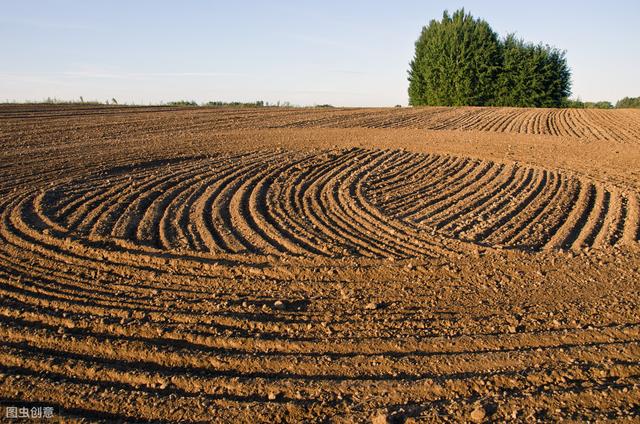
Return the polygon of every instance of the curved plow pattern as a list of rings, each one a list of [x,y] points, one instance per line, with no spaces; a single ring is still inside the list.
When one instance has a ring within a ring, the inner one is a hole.
[[[516,165],[509,165],[462,158],[413,155],[410,160],[398,167],[391,164],[378,169],[375,176],[368,181],[366,194],[383,213],[400,221],[413,223],[451,237],[488,246],[497,246],[533,250],[548,248],[571,249],[632,243],[638,240],[639,210],[637,194],[611,188],[596,182],[567,175],[561,172]]]
[[[473,243],[528,249],[614,245],[639,240],[638,196],[556,171],[456,157],[391,150],[348,149],[306,153],[276,150],[217,155],[113,169],[78,180],[60,180],[43,189],[18,189],[0,198],[0,376],[3,401],[45,402],[66,409],[65,416],[107,421],[196,422],[326,422],[331,417],[367,420],[378,407],[434,421],[446,416],[468,417],[468,406],[489,396],[501,403],[502,419],[515,410],[523,420],[541,404],[565,418],[581,419],[575,411],[589,409],[591,418],[611,419],[629,417],[628,406],[637,400],[639,325],[625,321],[624,310],[635,310],[634,300],[608,308],[622,316],[586,329],[579,321],[582,304],[571,304],[572,292],[560,292],[553,325],[547,309],[533,307],[520,315],[503,306],[513,300],[496,290],[487,306],[477,289],[489,279],[486,268],[461,270],[450,257]],[[499,267],[516,282],[519,274],[507,257]],[[423,265],[366,259],[403,258]],[[593,409],[592,392],[608,392]],[[524,260],[538,256],[509,251]],[[245,254],[280,255],[277,260]],[[603,358],[616,364],[610,370],[603,366]],[[366,304],[377,295],[384,303]]]
[[[97,239],[121,239],[150,248],[199,252],[303,255],[385,257],[435,256],[454,251],[414,225],[389,218],[372,205],[363,192],[363,185],[373,171],[384,163],[398,161],[402,156],[401,152],[352,149],[315,154],[296,154],[273,151],[192,160],[160,166],[141,167],[126,173],[120,170],[61,185],[39,193],[33,193],[15,205],[16,209],[6,211],[28,227],[35,221],[55,232]]]
[[[454,157],[379,150],[350,149],[314,154],[297,154],[273,151],[195,159],[160,165],[141,166],[128,172],[117,170],[61,185],[8,202],[3,211],[8,228],[20,228],[93,239],[123,239],[153,249],[202,252],[338,256],[393,257],[434,256],[455,251],[433,235],[486,245],[535,250],[543,248],[575,249],[637,241],[638,235],[638,196],[554,171]]]
[[[556,171],[456,157],[383,150],[348,149],[323,152],[319,154],[266,151],[193,159],[158,165],[141,166],[126,172],[120,169],[59,185],[8,203],[3,214],[15,222],[10,228],[29,228],[35,231],[47,230],[62,237],[70,236],[104,240],[123,240],[151,249],[236,254],[349,256],[406,258],[425,255],[434,257],[457,251],[451,239],[483,245],[532,250],[547,248],[574,249],[634,242],[638,239],[638,201],[636,195]]]

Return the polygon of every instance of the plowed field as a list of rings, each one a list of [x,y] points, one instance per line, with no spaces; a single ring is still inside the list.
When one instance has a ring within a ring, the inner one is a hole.
[[[2,105],[0,115],[0,403],[7,406],[52,406],[57,420],[184,422],[496,422],[640,420],[640,111],[489,108],[300,109],[235,109]]]

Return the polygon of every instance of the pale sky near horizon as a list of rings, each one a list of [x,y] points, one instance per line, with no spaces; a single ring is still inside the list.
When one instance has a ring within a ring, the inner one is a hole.
[[[120,102],[147,104],[176,100],[269,101],[288,101],[296,105],[332,104],[338,106],[390,106],[407,103],[407,70],[420,29],[432,19],[439,19],[446,8],[451,12],[463,6],[475,16],[485,19],[500,36],[513,32],[528,41],[545,43],[567,51],[567,59],[573,74],[572,98],[615,101],[625,96],[640,97],[640,0],[582,1],[405,1],[223,1],[82,1],[78,0],[20,1],[0,0],[0,101],[42,100],[46,98],[98,100],[116,99]]]

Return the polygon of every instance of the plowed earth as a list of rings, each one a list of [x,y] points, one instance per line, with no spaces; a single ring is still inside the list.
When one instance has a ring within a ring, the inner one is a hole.
[[[15,106],[0,106],[0,397],[4,405],[51,405],[58,420],[189,422],[372,422],[615,420],[640,420],[640,111],[561,110],[490,108],[333,109],[243,109]]]

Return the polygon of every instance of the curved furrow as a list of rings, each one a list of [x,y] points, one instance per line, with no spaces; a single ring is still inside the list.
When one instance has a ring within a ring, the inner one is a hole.
[[[609,140],[613,140],[623,142],[633,138],[633,136],[628,133],[628,128],[624,125],[623,125],[618,121],[611,119],[606,110],[593,110],[589,120],[589,127],[598,129],[603,136],[602,139]]]
[[[4,237],[6,246],[14,246],[18,249],[23,249],[31,255],[41,255],[45,264],[49,261],[68,267],[75,264],[85,270],[81,275],[92,275],[108,268],[118,272],[121,278],[130,278],[130,272],[121,273],[122,267],[130,267],[132,272],[137,272],[142,276],[146,274],[154,274],[158,268],[150,268],[149,264],[156,266],[167,263],[163,258],[146,251],[141,247],[134,251],[125,250],[119,251],[112,246],[107,250],[99,246],[87,246],[83,241],[65,238],[65,233],[57,234],[46,225],[46,216],[37,216],[29,204],[29,198],[35,196],[27,194],[12,200],[12,209],[2,214],[2,225],[0,229],[0,237]]]
[[[370,178],[380,187],[379,191],[384,192],[391,189],[395,184],[399,188],[402,186],[407,185],[410,178],[408,175],[415,176],[421,176],[430,170],[430,165],[444,158],[437,156],[429,157],[423,162],[417,161],[414,154],[407,153],[403,152],[393,164],[389,163],[384,165],[379,169],[374,171],[374,175]],[[384,176],[384,182],[378,180],[378,176]]]
[[[403,219],[407,219],[410,216],[446,197],[444,193],[455,192],[458,187],[465,185],[467,180],[472,180],[485,172],[487,167],[479,166],[479,162],[471,159],[456,159],[454,158],[449,166],[442,169],[434,169],[429,171],[427,175],[429,178],[416,188],[409,186],[407,190],[385,200],[384,204],[384,208]]]
[[[446,126],[441,129],[450,130],[475,130],[482,126],[486,119],[491,119],[494,114],[491,109],[481,109],[475,108],[473,109],[462,109],[456,114],[452,120],[448,121]]]
[[[530,174],[521,170],[516,165],[511,168],[511,175],[502,183],[494,188],[489,196],[484,196],[479,199],[474,201],[472,205],[465,206],[463,210],[458,210],[456,213],[457,217],[443,228],[455,227],[455,233],[458,235],[465,233],[469,230],[480,227],[489,217],[493,215],[508,203],[512,193],[518,193],[530,180]]]
[[[433,166],[428,170],[420,175],[407,180],[398,190],[392,190],[393,185],[384,184],[388,189],[381,192],[377,190],[372,194],[378,197],[385,198],[385,209],[394,215],[400,212],[410,215],[410,209],[406,208],[414,204],[416,199],[429,199],[430,194],[434,193],[438,193],[445,187],[451,189],[460,184],[470,173],[473,174],[476,169],[477,162],[467,159],[461,159],[451,158],[447,163],[442,166]]]
[[[204,229],[202,224],[208,224],[211,222],[203,217],[204,203],[207,199],[214,199],[208,195],[207,190],[212,190],[212,184],[207,180],[201,180],[198,184],[193,186],[190,192],[183,192],[184,199],[181,203],[176,205],[172,211],[175,216],[171,223],[171,227],[174,231],[174,236],[180,246],[198,251],[211,251],[216,249],[218,245],[222,251],[228,248],[222,241],[222,237],[215,237],[214,229]],[[167,231],[164,237],[170,241],[171,235]],[[220,179],[217,184],[223,183]]]
[[[430,171],[429,176],[432,181],[428,180],[416,189],[411,187],[397,198],[391,198],[391,202],[385,201],[385,209],[389,210],[395,215],[402,219],[414,219],[410,217],[416,214],[446,198],[449,193],[455,193],[460,187],[464,187],[468,181],[473,181],[477,178],[481,178],[488,170],[491,165],[480,166],[478,161],[467,159],[456,159],[452,161],[452,165],[443,170],[437,169]]]
[[[582,181],[558,171],[444,155],[356,148],[348,150],[329,150],[321,152],[250,151],[241,154],[180,159],[172,162],[156,161],[89,174],[84,180],[68,178],[37,192],[15,193],[0,206],[3,218],[2,236],[11,250],[28,246],[53,265],[62,262],[85,267],[87,272],[103,272],[102,257],[112,258],[106,266],[134,264],[152,274],[158,266],[168,270],[171,262],[160,255],[238,254],[281,255],[340,257],[347,255],[400,258],[447,255],[458,248],[442,246],[441,236],[462,241],[534,250],[544,247],[567,248],[594,247],[636,242],[638,235],[637,195],[586,180]],[[516,109],[500,114],[492,112],[490,131],[518,131],[532,115]],[[555,134],[566,135],[573,125],[568,111],[544,111]],[[370,121],[370,125],[384,125],[406,115],[402,112],[394,111]],[[472,109],[454,117],[461,121],[488,111]]]
[[[577,137],[584,139],[598,139],[600,138],[599,134],[593,132],[589,124],[585,123],[584,118],[580,110],[576,110],[571,112],[567,112],[567,116],[570,117],[569,121],[570,121],[569,125],[573,128],[573,130],[577,135]]]
[[[211,177],[201,179],[202,183],[194,189],[192,193],[182,205],[176,205],[175,233],[177,238],[183,238],[188,246],[195,250],[212,252],[219,251],[234,251],[243,250],[247,248],[238,237],[229,223],[227,214],[223,210],[224,216],[214,213],[215,206],[221,201],[220,196],[227,195],[226,191],[232,183],[236,182],[240,178],[262,167],[265,161],[273,160],[276,156],[272,154],[259,154],[254,156],[224,158],[225,163],[221,166],[213,167]],[[239,163],[238,159],[243,159]]]
[[[640,142],[640,115],[637,110],[629,109],[620,109],[618,113],[620,113],[622,119],[620,119],[629,134],[630,134],[631,138],[630,140],[624,140],[634,143]],[[617,129],[620,125],[617,117],[611,117],[612,121],[612,127]]]
[[[545,209],[538,220],[537,229],[537,237],[527,240],[530,244],[530,248],[543,249],[565,223],[570,212],[578,200],[580,191],[580,184],[578,178],[562,178],[562,182],[561,191],[553,202],[549,207]]]
[[[541,194],[548,190],[549,179],[552,174],[546,170],[539,171],[541,172],[536,172],[535,185],[528,187],[528,191],[522,193],[504,215],[498,220],[495,225],[484,231],[487,235],[486,242],[490,244],[502,244],[504,239],[516,233],[518,228],[521,228],[531,210],[539,200]]]
[[[304,197],[302,194],[302,187],[309,184],[317,175],[322,174],[324,170],[333,168],[340,164],[342,157],[338,155],[335,157],[328,155],[321,159],[310,157],[309,162],[310,166],[293,169],[289,168],[280,176],[280,180],[275,185],[276,189],[271,194],[272,212],[283,222],[285,222],[295,230],[305,234],[308,240],[315,240],[315,244],[330,243],[331,239],[321,232],[315,231],[316,224],[314,224],[311,217],[305,215],[304,206]]]
[[[267,171],[268,163],[257,162],[253,165],[237,171],[225,178],[214,181],[195,203],[191,221],[195,223],[195,229],[200,237],[204,240],[210,251],[253,252],[258,252],[259,248],[248,240],[236,223],[238,216],[240,204],[238,198],[243,186],[253,179]],[[276,155],[272,160],[276,161],[283,156]],[[255,238],[250,234],[250,238]]]
[[[535,203],[539,201],[540,194],[548,190],[549,177],[551,174],[545,170],[540,171],[534,170],[535,177],[522,193],[519,193],[509,207],[505,209],[498,219],[490,226],[483,231],[481,239],[490,244],[502,244],[502,239],[515,232],[522,225],[523,217],[528,215],[530,210]],[[523,220],[526,224],[526,219]]]
[[[608,141],[611,140],[611,135],[609,134],[600,126],[593,120],[593,114],[591,114],[585,110],[576,110],[575,115],[577,119],[577,126],[583,130],[587,139],[591,139]]]
[[[385,179],[376,178],[376,185],[380,187],[377,191],[383,196],[391,195],[389,193],[397,193],[392,197],[401,197],[399,193],[412,191],[423,182],[431,181],[434,175],[451,175],[459,171],[468,161],[451,156],[441,156],[433,160],[420,161],[414,157],[411,166],[406,169],[403,175],[396,175],[390,174],[392,178],[388,179],[385,174]]]
[[[542,126],[543,126],[543,116],[545,112],[541,109],[534,109],[533,116],[530,127],[527,128],[529,134],[541,135],[544,134]]]
[[[589,216],[594,208],[596,188],[591,182],[584,181],[580,181],[580,193],[578,199],[571,212],[568,216],[564,224],[559,230],[550,240],[547,244],[548,247],[567,249],[573,248],[575,242],[580,235],[587,221]],[[575,247],[580,247],[578,244]]]
[[[457,237],[460,233],[459,228],[460,223],[464,223],[464,217],[471,213],[475,217],[479,216],[479,211],[499,193],[506,189],[513,181],[516,175],[516,171],[515,167],[503,167],[500,171],[496,178],[484,185],[484,190],[470,193],[466,195],[463,201],[458,202],[455,206],[448,209],[447,214],[449,216],[438,218],[434,217],[431,224],[436,228],[453,234]]]
[[[485,221],[482,226],[478,226],[475,232],[470,233],[469,237],[475,240],[484,242],[498,232],[502,227],[511,225],[509,222],[518,216],[519,213],[526,208],[529,204],[542,189],[546,181],[546,174],[536,169],[529,168],[525,182],[519,191],[511,196],[507,196],[502,203],[500,209]]]
[[[560,109],[558,116],[558,124],[560,128],[563,135],[570,137],[580,138],[580,134],[575,130],[576,126],[571,119],[571,114],[569,109]]]
[[[290,167],[295,167],[305,162],[307,158],[289,161],[284,165],[275,168],[270,172],[255,180],[248,186],[244,196],[245,210],[249,213],[242,215],[246,222],[253,224],[253,232],[261,234],[263,239],[273,248],[281,252],[286,252],[300,255],[305,253],[310,254],[323,254],[320,250],[313,246],[313,243],[308,239],[291,231],[288,227],[281,225],[272,213],[272,209],[267,201],[267,196],[275,179],[286,169]]]
[[[518,115],[519,111],[516,109],[509,108],[509,109],[504,110],[502,114],[497,114],[501,116],[493,124],[491,131],[495,132],[499,132],[501,133],[506,132],[508,127],[512,124],[514,120]]]
[[[523,117],[527,115],[528,111],[523,109],[517,109],[512,116],[508,123],[504,127],[502,132],[511,133],[521,133],[521,129],[523,121]]]
[[[363,156],[359,150],[354,149],[333,159],[314,169],[296,186],[290,196],[296,204],[295,209],[299,211],[298,222],[308,223],[317,238],[328,244],[333,244],[341,256],[346,250],[351,249],[359,243],[357,239],[347,232],[335,221],[333,216],[328,211],[328,206],[321,199],[322,188],[337,175],[347,169],[351,161]],[[375,255],[375,253],[367,248],[366,243],[360,243],[360,249],[368,255]]]
[[[594,205],[578,236],[574,242],[574,247],[579,248],[586,246],[591,246],[602,227],[609,208],[610,197],[610,193],[602,187],[595,185]]]
[[[185,180],[191,179],[200,169],[202,165],[197,163],[186,169],[181,169],[174,174],[171,169],[168,170],[170,175],[165,177],[148,179],[146,183],[121,196],[113,196],[118,199],[116,204],[109,208],[91,227],[90,234],[101,235],[108,233],[115,237],[130,240],[136,240],[136,234],[145,213],[153,203],[167,190]]]
[[[460,222],[457,226],[457,229],[460,234],[464,233],[466,238],[472,240],[476,240],[477,234],[484,228],[494,219],[498,219],[502,210],[522,191],[532,182],[533,170],[529,169],[524,170],[516,166],[513,167],[517,176],[511,180],[508,185],[489,201],[488,201],[461,217]]]
[[[167,238],[163,236],[163,231],[161,231],[161,224],[166,218],[168,211],[180,194],[194,185],[196,181],[208,178],[211,174],[204,171],[203,167],[192,173],[171,181],[164,187],[159,196],[152,200],[145,209],[141,211],[141,217],[138,223],[132,231],[135,232],[133,239],[140,243],[161,248],[172,248],[173,246],[167,244]]]
[[[448,188],[441,191],[438,196],[426,202],[425,206],[411,212],[410,219],[418,223],[432,224],[437,222],[441,216],[446,216],[448,210],[458,202],[463,201],[469,195],[477,192],[479,187],[483,187],[489,184],[499,176],[504,167],[502,164],[497,165],[491,161],[479,167],[478,171],[462,184],[456,186],[450,190]]]
[[[363,151],[360,160],[354,161],[322,186],[320,191],[314,195],[315,200],[325,205],[325,211],[344,233],[349,234],[349,238],[359,246],[364,247],[370,251],[377,252],[375,256],[402,256],[406,253],[398,247],[380,243],[379,234],[375,233],[367,220],[357,215],[358,211],[353,206],[352,194],[348,187],[348,182],[358,170],[366,169],[384,158],[385,152],[378,151],[372,152]]]
[[[530,110],[523,109],[516,117],[513,121],[512,125],[508,128],[508,132],[514,133],[525,134],[527,131],[528,120],[530,119]]]
[[[549,127],[551,135],[559,137],[563,135],[561,129],[559,122],[560,113],[561,109],[553,109],[548,111],[548,115],[549,119],[548,118]]]
[[[627,215],[621,242],[628,245],[633,244],[638,241],[640,241],[640,200],[635,192],[627,195]]]
[[[321,251],[328,254],[343,254],[338,246],[348,242],[340,237],[314,211],[309,205],[313,201],[310,192],[315,182],[332,171],[336,172],[347,167],[347,162],[356,156],[358,152],[354,151],[345,155],[329,156],[312,167],[306,169],[302,168],[294,172],[295,177],[288,179],[288,183],[282,182],[282,195],[277,198],[281,201],[280,216],[287,216],[286,220],[291,220],[300,231],[306,233],[309,240],[313,239]]]
[[[119,226],[126,225],[127,212],[133,213],[134,204],[140,204],[139,194],[149,191],[149,196],[158,196],[160,192],[151,188],[161,184],[166,184],[172,179],[187,175],[200,165],[192,164],[187,169],[183,169],[176,175],[158,175],[158,170],[150,170],[140,176],[138,180],[123,187],[115,187],[111,190],[78,209],[79,214],[74,215],[74,228],[84,233],[101,236],[114,233]]]
[[[416,231],[398,221],[381,214],[378,209],[374,207],[368,202],[363,190],[363,181],[367,179],[367,174],[378,167],[380,163],[376,163],[366,168],[361,168],[358,174],[351,175],[349,185],[343,190],[339,190],[339,194],[349,193],[350,203],[345,203],[349,205],[355,216],[361,217],[364,224],[369,227],[373,227],[374,231],[378,238],[388,245],[395,245],[399,248],[405,251],[404,256],[412,256],[424,254],[433,254],[432,251],[438,250],[440,254],[447,249],[440,246],[437,249],[433,243],[429,243],[422,239]],[[386,161],[388,156],[380,158],[380,161]]]
[[[268,205],[271,225],[278,226],[280,232],[295,234],[295,238],[305,247],[306,252],[326,256],[332,256],[332,241],[329,235],[317,230],[311,223],[312,221],[309,217],[304,215],[302,200],[296,198],[300,185],[309,178],[311,171],[320,166],[313,157],[307,157],[298,166],[290,167],[278,176],[274,176],[275,180],[272,190],[265,192],[263,203]],[[324,165],[325,169],[331,167]]]
[[[105,175],[94,176],[80,183],[94,188],[92,192],[68,204],[63,210],[56,213],[58,220],[65,221],[70,228],[77,228],[79,224],[87,220],[87,215],[92,213],[92,217],[96,217],[103,207],[104,209],[113,202],[115,195],[120,193],[131,187],[143,184],[148,175],[152,174],[155,170],[143,168],[140,172],[136,172],[136,179],[134,180],[132,175],[115,175],[105,180]],[[62,192],[59,196],[66,197],[66,193]],[[112,183],[112,177],[117,183]],[[73,187],[73,184],[68,185]]]
[[[228,224],[217,221],[218,215],[213,216],[214,202],[220,201],[219,196],[226,190],[227,186],[246,173],[262,166],[257,162],[240,168],[232,164],[223,170],[217,169],[212,180],[203,180],[201,184],[195,188],[183,204],[177,206],[175,228],[177,238],[183,238],[188,246],[194,250],[214,252],[219,251],[238,251],[246,248],[233,233]]]
[[[186,237],[178,235],[180,229],[170,224],[177,223],[177,213],[184,204],[186,199],[201,186],[207,184],[212,177],[218,172],[227,172],[234,167],[226,162],[223,166],[215,167],[210,167],[203,161],[199,172],[172,185],[152,203],[145,213],[137,229],[137,239],[142,240],[148,239],[155,246],[168,249],[188,246]],[[240,161],[245,155],[240,155],[233,158],[232,161]],[[195,242],[191,247],[196,250]],[[208,160],[216,160],[212,158]]]
[[[624,198],[616,191],[611,191],[607,190],[605,196],[608,195],[608,207],[606,212],[604,212],[604,217],[602,223],[602,227],[593,240],[592,245],[596,247],[614,245],[616,241],[620,238],[624,225],[626,213],[626,203]]]
[[[85,202],[88,195],[93,194],[100,194],[95,192],[98,190],[95,186],[95,182],[84,181],[84,184],[78,184],[74,187],[69,188],[63,193],[59,193],[55,190],[49,192],[50,198],[48,202],[49,208],[53,215],[61,219],[71,211],[75,209],[79,205]],[[101,187],[100,190],[105,191],[109,188],[107,187]]]
[[[183,189],[176,192],[164,207],[164,211],[157,225],[157,237],[160,247],[167,249],[190,249],[196,251],[207,251],[204,247],[204,243],[199,237],[195,237],[190,231],[191,224],[188,219],[181,220],[183,213],[188,214],[185,210],[191,206],[194,200],[208,184],[208,177],[212,177],[215,174],[211,173],[204,176],[196,181],[189,181]],[[182,227],[183,222],[187,228]]]
[[[544,124],[545,126],[546,111],[543,109],[534,109],[534,116],[531,125],[531,130],[530,134],[540,135],[549,134],[545,131]]]
[[[273,172],[274,166],[269,164],[258,171],[243,175],[242,181],[238,183],[234,184],[233,191],[224,194],[228,201],[220,205],[218,210],[221,215],[228,216],[230,227],[234,228],[243,244],[247,246],[248,251],[256,253],[265,253],[270,254],[287,252],[286,248],[279,243],[275,238],[270,235],[271,231],[264,226],[265,222],[261,218],[255,207],[255,203],[253,193],[254,189],[260,180],[264,179]]]
[[[593,139],[601,139],[602,136],[597,131],[594,126],[589,123],[587,117],[586,119],[584,115],[582,110],[576,110],[572,113],[570,113],[572,123],[575,127],[575,131],[579,133],[579,137],[586,140]]]
[[[415,154],[402,151],[402,155],[398,155],[398,160],[393,163],[387,163],[375,172],[371,179],[378,184],[378,176],[384,176],[384,182],[380,182],[381,186],[380,191],[391,189],[392,186],[406,184],[408,178],[407,174],[412,176],[416,175],[421,176],[431,168],[433,164],[444,158],[437,155],[428,155],[422,160],[417,159]]]
[[[208,172],[184,190],[168,205],[160,223],[160,237],[165,247],[169,246],[200,251],[211,251],[217,243],[206,237],[209,243],[205,242],[203,235],[210,235],[215,234],[213,228],[203,229],[202,224],[210,225],[211,221],[202,215],[205,207],[203,202],[198,203],[198,199],[210,199],[204,193],[214,185],[213,180],[218,183],[227,178],[233,178],[264,160],[268,160],[272,155],[265,153],[243,154],[230,156],[220,156],[209,159],[216,161],[216,166],[209,165]],[[198,209],[192,215],[192,208]],[[223,239],[219,237],[215,239],[219,242]],[[227,250],[224,245],[221,250]],[[190,216],[196,216],[192,220]],[[240,165],[244,164],[244,168]]]
[[[552,232],[557,225],[562,222],[564,215],[561,210],[563,206],[571,199],[571,193],[568,186],[568,180],[559,174],[556,174],[555,184],[551,192],[550,196],[545,198],[538,207],[528,218],[529,222],[518,234],[508,241],[508,244],[534,250],[545,244],[550,237]]]
[[[314,218],[321,222],[323,230],[335,233],[344,241],[348,250],[355,251],[365,256],[382,257],[389,255],[402,255],[401,251],[385,246],[380,246],[374,235],[369,230],[363,231],[353,218],[349,212],[345,210],[346,205],[339,199],[340,184],[360,166],[366,166],[383,153],[379,152],[369,152],[361,150],[355,150],[356,156],[348,161],[337,170],[319,178],[306,188],[305,196],[307,201],[304,202],[307,213],[311,212]]]
[[[500,244],[508,245],[521,246],[530,250],[533,246],[527,244],[527,240],[531,237],[531,233],[535,231],[535,227],[540,216],[548,208],[552,205],[555,198],[559,195],[562,182],[561,175],[555,172],[549,172],[548,182],[538,195],[527,207],[522,210],[517,222],[510,221],[511,228],[500,236]]]
[[[85,220],[90,213],[95,218],[98,214],[96,208],[109,201],[115,195],[123,191],[132,184],[130,182],[122,181],[112,185],[99,186],[95,187],[83,196],[70,203],[63,209],[57,212],[53,211],[56,215],[56,219],[61,222],[65,222],[66,226],[71,229],[77,229]],[[65,196],[65,192],[59,194],[61,196]],[[58,194],[54,192],[54,196]]]
[[[426,129],[433,130],[447,130],[452,129],[447,125],[455,119],[459,118],[462,113],[460,109],[456,110],[450,109],[441,114],[438,119],[433,121],[427,118],[423,118],[425,125]]]

